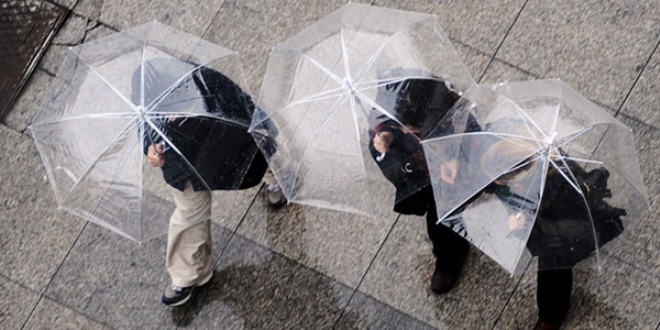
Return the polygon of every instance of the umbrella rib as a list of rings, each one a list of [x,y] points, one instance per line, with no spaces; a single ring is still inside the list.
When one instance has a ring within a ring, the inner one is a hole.
[[[553,135],[556,134],[557,127],[559,120],[559,115],[561,107],[561,104],[560,104],[557,109],[555,113],[553,123],[552,121],[552,126],[551,131]],[[562,95],[560,95],[560,100],[562,96]],[[563,94],[563,90],[562,93]],[[553,137],[554,139],[554,136]]]
[[[562,158],[565,158],[563,159],[573,160],[573,161],[600,165],[605,163],[603,161],[587,159],[574,157],[568,156]]]
[[[145,113],[153,111],[169,94],[175,88],[183,81],[183,79],[189,75],[196,70],[202,67],[204,65],[196,65],[194,68],[184,74],[179,78],[171,85],[167,88],[146,106],[145,107]],[[144,77],[141,79],[144,80]]]
[[[586,163],[599,164],[605,164],[601,161],[597,161],[572,157],[564,157],[564,158]],[[635,184],[632,183],[628,177],[628,176],[623,173],[621,175],[629,185],[635,189],[640,195],[644,196],[645,194],[640,191]],[[573,140],[579,136],[586,133],[586,129],[577,133],[568,141],[562,143],[561,146],[562,146]],[[589,130],[593,129],[596,125],[612,125],[612,123],[601,123],[590,126]],[[609,168],[615,170],[619,172],[616,168]]]
[[[346,77],[347,77],[348,81],[352,83],[352,79],[349,64],[348,54],[344,38],[344,28],[340,29],[340,36],[342,52],[342,57],[344,65],[344,69]]]
[[[433,78],[426,76],[409,75],[409,76],[400,77],[392,78],[379,79],[367,81],[356,82],[353,87],[357,90],[363,90],[374,89],[389,85],[390,84],[407,80],[414,79],[424,79],[433,80]],[[364,85],[369,87],[360,87]]]
[[[85,119],[106,119],[121,118],[134,117],[136,114],[133,112],[116,112],[114,113],[91,114],[82,116],[69,117],[61,119],[33,124],[31,125],[36,127],[42,125],[65,122],[66,121],[71,121]],[[213,119],[221,120],[226,122],[235,124],[242,127],[249,127],[246,124],[226,119],[219,116],[215,116],[210,113],[192,113],[170,112],[159,112],[157,116],[175,116],[183,118],[202,117]]]
[[[325,73],[332,79],[339,83],[343,88],[343,84],[341,80],[342,79],[340,79],[330,71],[315,60],[309,56],[303,53],[302,57],[308,60],[313,64],[323,71]],[[250,126],[255,126],[266,121],[267,119],[266,117],[259,122],[255,124],[257,125],[252,125]],[[275,113],[280,112],[284,109],[288,108],[289,106],[286,107],[281,109],[280,109]],[[339,94],[339,95],[341,99],[342,94]],[[272,115],[268,117],[272,117]]]
[[[294,174],[294,178],[297,178],[299,172],[302,165],[302,161],[310,148],[312,143],[316,137],[330,120],[331,117],[339,111],[342,101],[341,103],[341,96],[337,101],[334,109],[328,113],[319,126],[315,131],[311,138],[310,138],[301,155],[299,158],[302,159],[298,165]],[[295,186],[296,184],[295,180],[292,186]]]
[[[353,96],[349,96],[350,102],[351,100],[351,105],[352,113],[354,121],[354,125],[357,138],[357,148],[361,150],[361,137],[360,130],[358,122],[358,117],[356,107],[356,100]],[[366,178],[366,172],[367,172],[365,163],[362,158],[362,170]],[[374,203],[372,194],[368,196],[370,205],[373,207]],[[371,191],[369,181],[366,179],[367,191]]]
[[[390,119],[394,121],[398,124],[405,128],[406,126],[402,123],[394,116],[380,105],[372,100],[368,97],[367,97],[359,91],[356,90],[355,93],[359,98],[365,101],[378,111],[386,116]],[[412,136],[421,142],[421,140],[417,135],[413,134]]]
[[[552,159],[550,159],[551,163],[555,168],[569,183],[581,197],[584,203],[587,214],[592,231],[592,236],[594,240],[594,244],[597,263],[600,267],[601,263],[600,258],[600,250],[598,246],[598,239],[594,222],[590,207],[585,195],[580,187],[576,186],[577,180],[574,175],[564,158],[560,158],[567,171],[571,175],[572,180],[567,177],[567,176],[558,166]]]
[[[144,102],[146,100],[144,99],[145,93],[145,84],[144,73],[145,69],[144,67],[145,61],[146,55],[145,57],[146,49],[146,38],[143,42],[140,70],[141,70],[140,75],[140,106],[144,109],[146,109]]]
[[[306,96],[303,98],[293,102],[280,109],[287,109],[287,108],[301,104],[332,98],[348,93],[343,86],[329,90],[325,91],[319,93]],[[340,93],[332,94],[336,92]]]
[[[523,121],[525,124],[525,126],[530,133],[534,133],[534,132],[529,125],[531,123],[537,131],[541,133],[546,141],[549,141],[548,136],[533,119],[514,102],[506,97],[506,100],[513,104],[517,114],[518,114],[522,117]],[[540,145],[537,139],[536,144],[540,146]]]
[[[324,66],[314,59],[308,55],[303,53],[302,58],[303,58],[308,60],[323,72],[342,86],[344,85],[342,79],[337,76]]]
[[[132,112],[116,112],[114,113],[92,114],[81,116],[68,117],[66,118],[49,121],[42,122],[33,124],[31,125],[36,127],[42,125],[58,123],[69,121],[85,119],[104,119],[123,118],[134,117],[136,113]]]
[[[566,169],[569,173],[571,177],[569,178],[554,160],[549,157],[548,158],[548,159],[550,163],[578,193],[584,197],[584,195],[581,188],[576,184],[577,180],[570,169],[564,158],[565,157],[559,157],[560,160],[564,165]]]
[[[150,112],[154,110],[165,98],[169,93],[172,90],[178,86],[181,81],[186,77],[195,71],[202,67],[206,66],[209,62],[201,64],[196,64],[190,63],[194,66],[191,70],[184,74],[150,103],[149,105],[145,107],[145,112]]]
[[[403,29],[396,32],[387,38],[365,63],[358,71],[355,76],[357,81],[361,78],[367,71],[367,70],[371,68],[376,61],[377,58],[394,37],[402,33]],[[412,25],[414,24],[409,24]]]
[[[594,126],[588,126],[590,127],[586,127],[579,131],[572,134],[567,140],[562,142],[562,143],[557,145],[557,147],[560,147],[565,145],[569,143],[583,135],[592,130],[593,130]]]
[[[137,117],[132,119],[120,133],[101,151],[92,163],[88,166],[80,177],[73,185],[69,190],[69,192],[73,191],[91,171],[94,167],[100,160],[102,155],[106,153],[110,149],[115,146],[124,134],[129,131],[129,129],[137,123]]]
[[[97,70],[84,60],[80,54],[76,52],[72,47],[71,50],[77,57],[81,61],[94,73],[111,88],[111,90],[115,92],[120,98],[121,99],[131,107],[134,111],[138,112],[134,104],[123,95],[102,75]]]
[[[410,23],[404,28],[399,29],[399,30],[387,38],[375,52],[365,64],[358,72],[355,76],[359,77],[365,74],[367,70],[371,68],[375,62],[378,55],[380,55],[385,48],[394,38],[408,30],[409,27],[419,24],[428,20],[431,20],[435,18],[427,18],[422,20],[416,21]],[[360,80],[357,77],[356,80]]]
[[[189,118],[193,118],[200,117],[222,121],[231,124],[248,129],[250,125],[240,122],[232,120],[215,115],[212,113],[193,113],[171,112],[158,112],[158,114],[156,115],[144,116],[152,118],[157,117],[166,117]]]
[[[508,133],[492,132],[482,131],[480,132],[475,132],[457,133],[431,138],[424,139],[421,143],[425,144],[431,142],[436,142],[441,140],[454,138],[471,136],[476,135],[490,135],[498,137],[519,139],[529,141],[537,141],[537,140],[529,137],[512,134]],[[541,148],[539,145],[539,149]]]
[[[283,107],[273,112],[266,117],[262,119],[251,124],[250,127],[256,127],[263,123],[267,121],[275,115],[287,109],[300,105],[307,103],[319,101],[329,99],[335,98],[342,95],[348,93],[343,87],[339,87],[333,89],[312,95],[308,95],[301,99],[294,102],[290,103]],[[340,92],[336,94],[329,94],[338,91]]]

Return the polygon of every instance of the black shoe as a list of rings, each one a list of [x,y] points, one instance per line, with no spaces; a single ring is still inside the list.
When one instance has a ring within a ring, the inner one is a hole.
[[[196,287],[202,286],[209,282],[212,276],[212,272],[198,284],[196,285],[186,287],[182,287],[172,284],[167,286],[161,298],[162,303],[168,306],[174,307],[175,306],[179,306],[185,303],[189,300],[192,295],[193,289]]]
[[[442,294],[448,292],[454,287],[457,282],[461,272],[462,263],[455,267],[448,269],[445,267],[440,267],[440,262],[436,260],[436,265],[435,270],[432,276],[431,283],[431,287],[432,291],[438,294]]]
[[[171,307],[182,305],[190,299],[193,290],[195,286],[184,287],[180,287],[175,285],[168,285],[165,290],[161,298],[162,303],[168,306],[173,306]]]

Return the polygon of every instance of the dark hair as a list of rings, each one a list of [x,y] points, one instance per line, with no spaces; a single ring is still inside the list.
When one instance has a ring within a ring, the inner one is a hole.
[[[451,90],[447,82],[441,79],[425,78],[415,78],[387,85],[386,89],[392,90],[397,92],[395,106],[398,117],[402,124],[421,129],[429,121],[436,121],[442,118],[460,97],[457,93]]]

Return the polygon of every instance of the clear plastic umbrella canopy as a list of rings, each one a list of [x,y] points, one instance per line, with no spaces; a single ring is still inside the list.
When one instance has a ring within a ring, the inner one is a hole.
[[[359,214],[374,215],[375,200],[386,199],[388,210],[394,201],[391,195],[392,187],[384,178],[378,163],[385,155],[373,155],[370,146],[376,126],[385,122],[403,129],[406,123],[402,122],[398,112],[402,107],[407,81],[427,82],[444,93],[450,88],[459,92],[474,82],[434,16],[352,3],[344,6],[273,48],[270,57],[251,130],[259,142],[272,170],[282,186],[289,201]],[[428,179],[405,183],[407,194],[398,194],[397,199],[429,185]],[[411,134],[416,141],[409,143],[418,145],[419,137]],[[386,190],[391,194],[380,194]]]
[[[181,32],[158,22],[153,22],[100,39],[70,48],[48,92],[38,115],[30,128],[44,163],[59,206],[63,209],[139,242],[167,233],[167,220],[174,208],[170,190],[186,181],[192,182],[196,189],[234,189],[240,186],[248,166],[258,151],[248,130],[254,105],[242,87],[245,83],[237,53]],[[145,159],[148,146],[154,144],[161,145],[166,165],[155,169]],[[224,146],[216,142],[224,135],[227,140]],[[210,158],[213,153],[228,156]]]
[[[558,79],[498,84],[490,88],[476,87],[466,92],[442,125],[423,142],[431,175],[440,221],[459,221],[464,234],[477,247],[512,274],[522,271],[532,257],[539,257],[539,269],[553,269],[602,263],[619,236],[649,205],[637,159],[632,130]],[[458,162],[456,181],[452,184],[441,179],[440,164],[451,161]],[[471,117],[478,122],[481,130],[477,132],[466,130]],[[447,136],[443,131],[449,127],[457,134]]]

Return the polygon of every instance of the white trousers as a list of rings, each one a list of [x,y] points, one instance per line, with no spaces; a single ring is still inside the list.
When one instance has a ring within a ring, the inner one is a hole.
[[[169,225],[166,258],[166,268],[171,278],[171,283],[178,286],[185,287],[196,285],[210,276],[212,259],[211,212],[211,191],[194,191],[191,184],[187,181],[184,192],[171,187],[176,208],[170,219]]]

